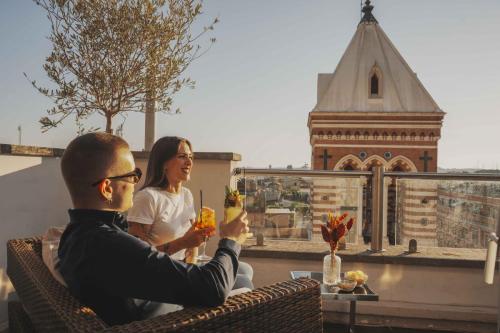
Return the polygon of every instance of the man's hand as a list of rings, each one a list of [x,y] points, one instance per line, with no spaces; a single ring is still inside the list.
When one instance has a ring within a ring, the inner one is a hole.
[[[249,232],[248,224],[247,215],[246,211],[244,211],[235,219],[229,223],[220,223],[220,238],[226,238],[231,239],[241,244],[243,244],[246,239],[245,235]]]

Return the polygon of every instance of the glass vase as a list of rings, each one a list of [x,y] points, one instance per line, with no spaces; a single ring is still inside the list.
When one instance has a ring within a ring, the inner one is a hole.
[[[328,286],[336,284],[340,282],[341,264],[341,258],[333,253],[329,254],[324,257],[323,266],[323,283]]]

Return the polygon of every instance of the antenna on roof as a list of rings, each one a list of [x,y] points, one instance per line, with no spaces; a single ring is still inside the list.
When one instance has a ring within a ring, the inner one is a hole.
[[[21,145],[22,143],[22,129],[21,125],[18,125],[17,129],[18,131],[18,145]]]

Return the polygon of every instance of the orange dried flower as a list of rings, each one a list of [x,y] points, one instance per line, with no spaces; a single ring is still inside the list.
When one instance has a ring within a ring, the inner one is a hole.
[[[337,217],[331,213],[328,213],[328,219],[326,225],[321,225],[321,231],[323,239],[325,242],[329,243],[332,252],[336,250],[338,242],[341,238],[345,236],[352,227],[354,220],[352,217],[345,225],[343,222],[349,214],[345,213]]]

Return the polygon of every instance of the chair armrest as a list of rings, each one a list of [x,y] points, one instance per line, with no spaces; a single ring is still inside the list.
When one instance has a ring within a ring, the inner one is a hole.
[[[318,281],[305,278],[295,280],[282,282],[231,297],[221,306],[210,308],[187,308],[183,310],[142,321],[134,322],[126,325],[114,326],[103,332],[216,332],[287,332],[322,332],[322,320],[320,290]]]
[[[7,245],[7,273],[13,285],[36,332],[46,333],[63,332],[97,332],[109,327],[91,310],[83,306],[58,282],[54,278],[43,262],[41,256],[41,238],[35,238],[8,240]]]

